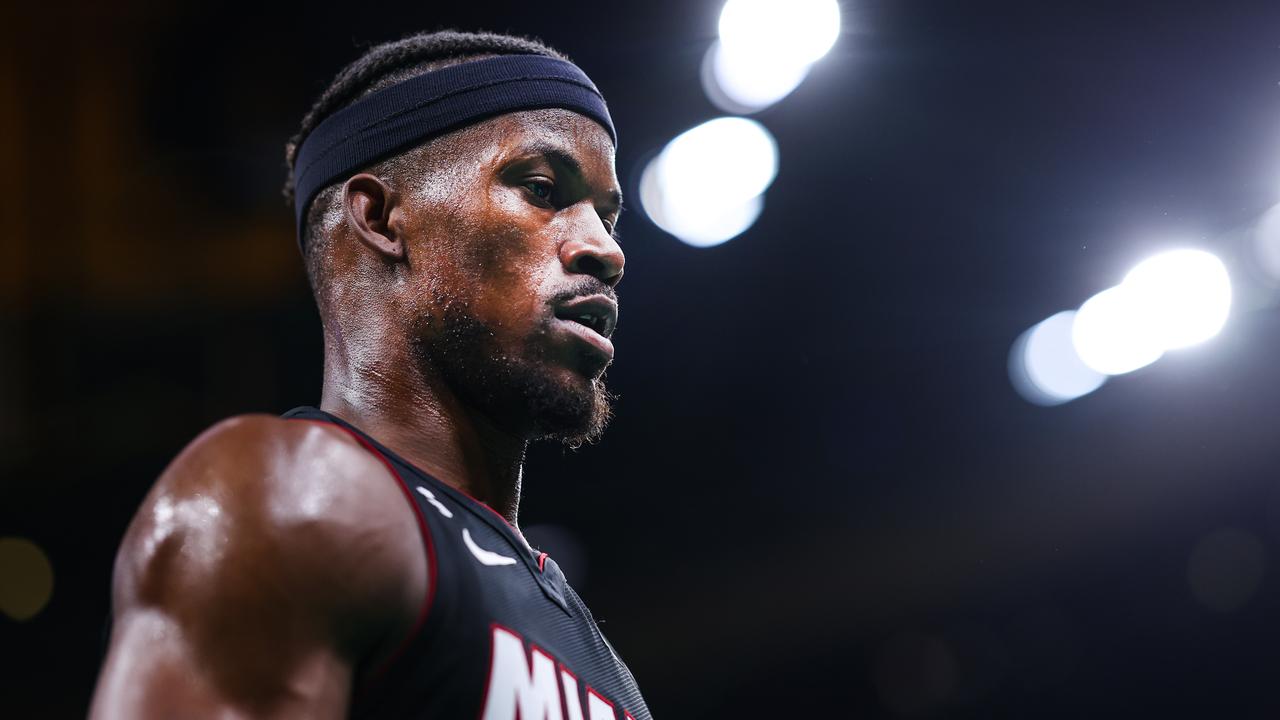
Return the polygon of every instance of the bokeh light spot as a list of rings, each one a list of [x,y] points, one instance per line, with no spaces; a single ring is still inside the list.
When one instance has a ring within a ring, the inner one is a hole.
[[[1075,313],[1062,312],[1029,329],[1014,342],[1009,359],[1010,376],[1016,390],[1029,402],[1053,406],[1091,392],[1102,384],[1105,376],[1129,373],[1156,361],[1167,351],[1188,347],[1205,341],[1219,333],[1230,315],[1233,294],[1231,280],[1223,261],[1211,253],[1195,249],[1177,249],[1153,256],[1135,266],[1119,285],[1106,289],[1085,301]],[[1070,343],[1062,342],[1063,331],[1069,325]]]
[[[647,165],[641,177],[640,197],[645,212],[656,225],[688,244],[699,247],[708,247],[722,243],[742,233],[756,221],[763,206],[762,194],[776,177],[778,164],[777,143],[765,128],[752,120],[726,117],[708,121],[677,136]]]
[[[772,0],[730,0],[722,7],[718,27],[721,41],[734,52],[752,51],[769,55],[777,61],[793,64],[814,62],[824,56],[836,42],[840,32],[840,9],[837,0],[789,0],[783,3]]]
[[[757,112],[777,102],[795,90],[809,73],[808,64],[793,65],[773,62],[767,55],[758,53],[733,54],[720,42],[715,42],[707,53],[701,66],[701,79],[708,98],[718,107],[728,112],[746,114]]]
[[[1016,390],[1029,402],[1046,406],[1061,404],[1094,391],[1106,381],[1106,375],[1093,370],[1080,359],[1072,343],[1072,329],[1075,316],[1075,311],[1065,311],[1054,315],[1028,330],[1015,342],[1011,351],[1009,367],[1011,379]]]
[[[1163,354],[1163,349],[1145,314],[1146,306],[1127,285],[1123,284],[1100,292],[1085,302],[1076,313],[1072,329],[1072,343],[1076,353],[1086,366],[1100,373],[1114,375],[1131,372],[1158,360]]]
[[[1232,301],[1232,291],[1230,277],[1222,261],[1211,253],[1194,249],[1180,249],[1162,253],[1143,261],[1126,275],[1123,284],[1141,305],[1138,311],[1148,326],[1146,330],[1164,350],[1183,348],[1200,343],[1218,334],[1228,318]]]
[[[1254,228],[1253,237],[1253,248],[1258,266],[1263,272],[1268,280],[1274,284],[1280,284],[1280,205],[1276,205],[1263,214]]]
[[[733,113],[750,113],[765,108],[786,96],[804,80],[810,66],[829,51],[839,36],[841,27],[840,8],[837,0],[790,0],[784,3],[771,0],[730,0],[723,7],[719,22],[719,40],[709,50],[703,63],[702,79],[709,98],[721,108]]]
[[[33,542],[24,538],[6,537],[0,539],[0,612],[17,621],[26,621],[38,615],[51,599],[54,579],[52,565],[43,550]]]

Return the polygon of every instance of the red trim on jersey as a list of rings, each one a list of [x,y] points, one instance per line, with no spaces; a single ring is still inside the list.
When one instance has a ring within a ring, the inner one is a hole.
[[[587,720],[592,720],[591,715],[591,710],[590,697],[594,696],[607,705],[610,709],[610,716],[616,718],[616,706],[592,687],[587,686],[586,689],[588,703],[585,710]]]
[[[563,665],[557,659],[535,644],[527,642],[527,649],[525,638],[518,632],[495,621],[490,623],[490,649],[486,679],[481,695],[481,701],[478,718],[482,719],[487,709],[488,697],[493,675],[497,636],[494,630],[500,630],[507,633],[520,641],[522,648],[526,655],[527,667],[532,670],[533,653],[538,653],[549,659],[557,669],[562,669]],[[555,679],[558,690],[560,685],[560,679],[557,674]],[[561,696],[561,703],[563,706],[563,692],[558,692]],[[519,711],[517,707],[517,716]]]
[[[428,567],[428,589],[414,625],[408,634],[380,664],[368,672],[360,683],[358,691],[365,691],[382,678],[407,650],[423,629],[435,596],[437,581],[437,563],[434,546],[424,515],[413,494],[412,490],[391,461],[372,444],[358,433],[340,424],[316,418],[290,418],[292,419],[318,423],[344,431],[354,439],[365,449],[381,461],[396,481],[414,513],[427,557]]]
[[[562,698],[562,708],[566,720],[574,720],[569,715],[569,697],[567,693],[567,688],[564,687],[563,675],[568,675],[573,679],[574,685],[575,700],[580,714],[579,720],[586,720],[582,705],[582,684],[579,677],[571,670],[560,661],[557,666],[561,675],[559,679]]]
[[[439,481],[458,492],[490,513],[510,529],[515,535],[521,539],[527,548],[532,549],[521,531],[513,525],[500,513],[490,506],[461,488],[455,487],[451,484]],[[345,426],[314,418],[292,418],[290,419],[308,420],[333,425],[350,432]],[[362,437],[355,436],[364,446],[369,447]],[[369,448],[380,457],[383,457],[374,447]],[[417,508],[416,501],[413,506]]]
[[[538,557],[537,561],[538,567],[540,572],[544,571],[544,564],[547,557],[548,557],[548,553],[544,552],[541,552]]]
[[[556,683],[561,702],[561,710],[567,712],[567,698],[559,673],[567,674],[574,679],[578,692],[582,693],[585,688],[586,695],[578,697],[588,700],[586,704],[580,708],[584,714],[584,720],[591,720],[590,697],[594,696],[610,708],[612,717],[616,717],[616,705],[595,689],[582,683],[580,678],[560,660],[532,642],[527,642],[521,633],[494,621],[490,623],[490,650],[486,678],[481,695],[481,705],[478,718],[483,718],[486,711],[489,692],[492,681],[496,648],[496,629],[507,633],[520,641],[526,654],[527,666],[532,672],[534,655],[539,654],[552,661],[557,671]],[[629,712],[624,710],[625,720],[636,720]]]
[[[487,504],[473,496],[469,493],[462,489],[449,485],[449,487],[455,490],[493,515],[511,530],[524,544],[528,549],[532,549],[527,540],[519,529],[508,521],[503,515]]]

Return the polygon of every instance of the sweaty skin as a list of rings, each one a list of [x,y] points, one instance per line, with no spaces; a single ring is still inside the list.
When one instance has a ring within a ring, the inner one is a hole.
[[[523,385],[503,386],[505,380],[533,375],[551,398],[591,401],[612,355],[611,346],[554,317],[566,298],[613,298],[625,259],[611,232],[620,210],[612,140],[599,124],[565,110],[510,113],[455,133],[447,159],[420,154],[422,169],[406,182],[361,173],[345,182],[329,249],[330,281],[318,300],[325,331],[325,377],[321,407],[364,430],[424,471],[488,504],[516,525],[523,457],[529,440],[563,431],[565,419],[544,407],[578,407],[571,402],[532,404]],[[256,415],[224,420],[193,441],[159,477],[125,535],[114,570],[112,640],[91,708],[91,718],[346,718],[352,688],[391,654],[411,629],[428,590],[427,562],[413,511],[385,466],[342,430],[327,424]],[[481,348],[504,363],[502,372],[476,374],[474,358],[450,355],[453,348]]]

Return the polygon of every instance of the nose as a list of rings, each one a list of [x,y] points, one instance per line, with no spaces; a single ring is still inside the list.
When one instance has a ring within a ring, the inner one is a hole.
[[[615,287],[622,279],[626,257],[616,241],[606,229],[603,223],[592,207],[579,213],[580,221],[574,223],[571,237],[560,246],[560,257],[563,265],[569,273],[588,274],[600,280],[611,287]]]

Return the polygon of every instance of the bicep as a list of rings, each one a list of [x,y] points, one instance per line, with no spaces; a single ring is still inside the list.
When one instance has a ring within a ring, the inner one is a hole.
[[[226,424],[196,441],[167,469],[131,524],[116,560],[113,599],[115,618],[111,644],[94,702],[94,718],[171,717],[342,717],[346,713],[353,671],[405,613],[397,611],[417,592],[403,580],[407,559],[399,542],[405,534],[357,480],[369,472],[363,452],[329,444],[319,430],[296,424],[285,425],[286,437],[271,436],[261,420]]]
[[[321,645],[296,655],[288,666],[254,662],[253,658],[241,657],[231,664],[220,653],[203,646],[172,615],[156,608],[127,610],[119,617],[113,630],[110,650],[99,681],[91,713],[93,720],[168,718],[340,718],[346,716],[351,674],[349,663]],[[271,656],[269,632],[259,639],[259,657]]]

